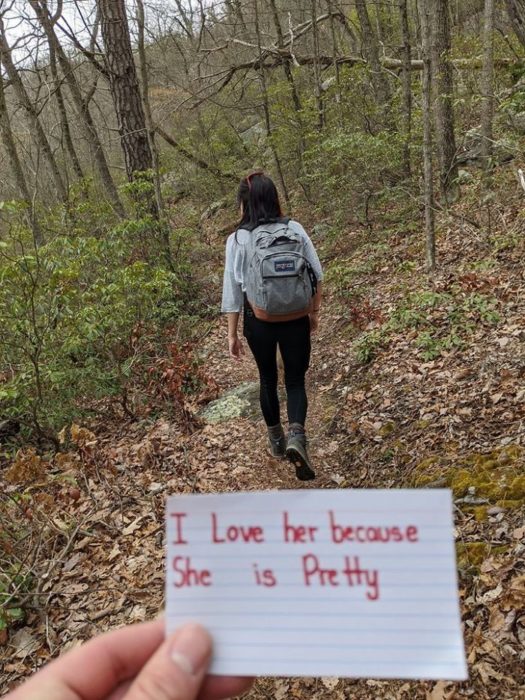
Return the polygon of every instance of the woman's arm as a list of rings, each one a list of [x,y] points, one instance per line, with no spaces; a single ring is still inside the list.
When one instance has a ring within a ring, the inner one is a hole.
[[[223,287],[221,311],[228,314],[233,313],[237,313],[237,318],[243,305],[243,296],[241,286],[235,278],[234,267],[234,252],[235,240],[233,236],[230,236],[227,242],[226,247],[225,264],[223,280]]]
[[[240,315],[239,312],[227,312],[228,330],[228,338],[232,338],[237,337],[238,325]]]
[[[238,312],[229,312],[226,314],[228,322],[228,345],[230,357],[239,360],[244,353],[242,343],[238,336],[238,325],[240,313]]]
[[[238,336],[238,328],[240,312],[243,302],[243,298],[241,285],[236,281],[234,271],[233,248],[235,241],[234,236],[230,236],[227,242],[226,249],[226,256],[223,283],[223,293],[221,311],[227,315],[228,333],[228,345],[230,357],[239,360],[243,352],[242,344]]]

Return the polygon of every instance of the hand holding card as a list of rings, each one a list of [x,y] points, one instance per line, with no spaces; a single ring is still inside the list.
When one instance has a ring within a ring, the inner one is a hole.
[[[183,496],[170,498],[167,507],[167,630],[192,620],[204,625],[214,637],[216,653],[211,666],[214,674],[407,678],[464,680],[467,675],[460,624],[452,527],[451,493],[446,490],[321,490]]]

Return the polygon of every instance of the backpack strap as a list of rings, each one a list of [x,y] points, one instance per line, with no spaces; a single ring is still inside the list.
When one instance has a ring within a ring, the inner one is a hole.
[[[291,220],[291,217],[273,217],[275,218],[261,219],[255,224],[250,225],[250,224],[241,227],[240,226],[238,230],[242,229],[251,232],[260,227],[266,224],[277,223],[282,223],[288,225]]]
[[[265,222],[252,230],[252,238],[254,247],[255,247],[259,238],[266,234],[267,237],[273,239],[268,247],[278,241],[281,237],[285,239],[296,239],[296,234],[290,229],[289,222],[292,220],[288,218],[281,218]],[[264,227],[270,224],[274,224],[279,223],[284,226],[274,231],[273,232]],[[257,229],[261,229],[258,233],[254,233]]]
[[[306,259],[306,266],[308,274],[312,289],[312,296],[315,296],[317,292],[317,288],[318,282],[317,277],[313,268],[310,262]]]

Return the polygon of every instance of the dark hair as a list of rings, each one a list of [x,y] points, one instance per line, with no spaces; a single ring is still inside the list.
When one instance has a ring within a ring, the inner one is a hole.
[[[238,191],[237,198],[238,205],[243,207],[243,215],[238,227],[251,230],[260,224],[277,220],[282,217],[282,212],[277,189],[271,178],[262,171],[256,171],[241,180]]]

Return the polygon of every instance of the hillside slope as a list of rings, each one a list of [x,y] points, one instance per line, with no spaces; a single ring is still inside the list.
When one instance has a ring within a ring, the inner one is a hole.
[[[42,524],[47,554],[34,568],[46,573],[24,599],[29,616],[5,638],[2,686],[7,688],[51,656],[106,628],[158,615],[163,599],[163,503],[165,494],[277,488],[332,488],[450,486],[454,489],[461,603],[472,680],[462,684],[301,679],[260,679],[248,697],[254,700],[265,698],[440,699],[513,700],[523,696],[525,569],[525,306],[523,197],[510,172],[500,180],[506,206],[491,205],[492,232],[486,230],[487,211],[472,212],[478,192],[471,192],[455,216],[440,215],[439,270],[430,277],[423,270],[423,234],[398,230],[351,231],[335,236],[329,226],[317,227],[313,235],[327,264],[327,296],[309,375],[311,448],[319,478],[310,484],[298,483],[287,463],[273,460],[266,454],[263,424],[257,415],[189,426],[164,419],[72,430],[73,449],[47,463],[41,482],[32,489],[31,519]],[[199,349],[203,369],[222,393],[257,378],[252,358],[232,364],[226,356],[224,326],[218,319]],[[223,240],[211,234],[208,264],[221,265]],[[211,298],[217,299],[220,275],[217,271]],[[218,219],[208,222],[212,232]],[[12,482],[1,487],[13,491]]]

